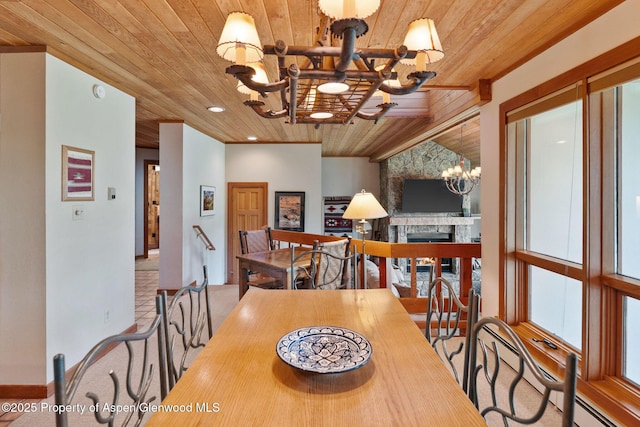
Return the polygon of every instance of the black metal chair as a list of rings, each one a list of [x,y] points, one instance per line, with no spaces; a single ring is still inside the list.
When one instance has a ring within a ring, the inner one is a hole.
[[[471,289],[468,296],[468,305],[464,305],[456,294],[452,284],[443,277],[438,277],[430,282],[427,292],[427,310],[425,336],[439,356],[444,360],[458,382],[466,393],[468,386],[468,367],[470,331],[478,318],[480,306],[480,297]],[[454,359],[462,354],[463,359],[463,373],[460,377],[458,370],[460,364],[454,363]],[[464,345],[465,352],[461,353]]]
[[[167,372],[162,315],[162,303],[159,295],[156,299],[156,315],[147,330],[139,333],[119,334],[105,338],[93,347],[78,364],[70,379],[66,381],[65,355],[60,353],[53,358],[55,404],[61,407],[74,403],[82,404],[75,397],[81,383],[90,382],[86,375],[91,370],[93,383],[99,370],[94,363],[108,351],[118,351],[113,347],[124,342],[128,356],[125,371],[125,384],[121,385],[121,377],[111,366],[108,373],[104,372],[104,379],[109,376],[113,386],[113,392],[109,391],[108,396],[100,396],[90,391],[84,395],[94,403],[87,402],[87,408],[92,408],[96,423],[114,425],[114,420],[123,418],[122,425],[127,425],[135,417],[134,425],[139,425],[147,413],[148,402],[158,403],[167,395],[166,378]],[[64,411],[56,411],[56,427],[68,427],[68,413]],[[158,357],[157,361],[150,358],[149,353],[150,340],[157,335]],[[158,384],[160,391],[160,399],[151,394]],[[118,409],[124,405],[137,410],[125,412]],[[142,355],[136,358],[136,350],[141,350]],[[120,387],[126,388],[126,393]]]
[[[170,305],[168,301],[167,291],[163,291],[161,295],[163,308],[163,319],[165,338],[169,390],[171,390],[187,369],[190,356],[194,354],[193,350],[204,347],[213,334],[212,327],[212,317],[209,299],[207,265],[203,266],[204,276],[203,284],[196,286],[184,286],[173,295]],[[203,332],[206,325],[208,330],[208,338],[203,339]],[[181,344],[179,350],[175,347],[177,338]]]
[[[577,372],[577,355],[569,352],[565,359],[565,375],[563,380],[554,380],[543,372],[515,332],[502,320],[490,316],[479,320],[471,330],[471,340],[469,348],[469,384],[468,395],[485,419],[495,413],[502,421],[505,426],[509,426],[509,420],[522,424],[533,424],[539,421],[547,408],[551,391],[563,392],[562,415],[562,427],[573,426],[575,407]],[[520,386],[526,387],[531,385],[543,391],[536,413],[523,413],[516,403],[516,392]],[[514,352],[516,359],[515,373],[508,367],[502,370],[501,359],[496,339],[500,339]],[[490,403],[479,402],[481,393],[478,392],[478,375],[482,372],[490,390]],[[503,372],[508,386],[507,404],[499,400],[496,393],[497,387],[504,389],[505,385],[497,386]],[[493,361],[490,366],[487,347],[482,337],[486,333],[490,337],[492,344]],[[482,360],[478,362],[478,343],[482,354]]]
[[[356,263],[355,252],[350,251],[350,237],[338,241],[326,242],[321,244],[316,240],[311,250],[296,255],[294,248],[291,248],[291,271],[292,289],[304,288],[319,289],[341,289],[352,287],[350,284],[356,283]],[[305,259],[309,262],[303,262],[304,266],[295,266]]]

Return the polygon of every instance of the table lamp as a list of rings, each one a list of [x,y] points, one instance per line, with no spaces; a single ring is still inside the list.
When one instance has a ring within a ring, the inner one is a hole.
[[[367,192],[363,189],[360,193],[355,194],[343,215],[345,219],[359,220],[356,228],[356,232],[361,233],[362,239],[362,265],[364,265],[365,247],[365,241],[366,227],[368,224],[367,220],[381,218],[388,216],[388,214],[372,193]],[[363,274],[363,286],[366,290],[366,275]]]

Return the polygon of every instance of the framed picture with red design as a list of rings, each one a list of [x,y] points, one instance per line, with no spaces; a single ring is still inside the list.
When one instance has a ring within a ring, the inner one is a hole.
[[[94,201],[94,195],[95,151],[63,145],[62,148],[62,201]]]

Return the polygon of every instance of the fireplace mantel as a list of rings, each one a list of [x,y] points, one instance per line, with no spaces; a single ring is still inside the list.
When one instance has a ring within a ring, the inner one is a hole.
[[[468,217],[460,216],[417,214],[395,214],[389,217],[389,241],[397,243],[406,243],[408,235],[415,233],[428,233],[439,232],[452,234],[453,242],[464,243],[471,241],[471,228],[476,220],[481,218],[478,216]]]
[[[389,218],[389,226],[416,226],[431,225],[438,226],[442,225],[459,226],[471,226],[478,217],[439,216],[429,216],[417,214],[403,214],[399,215],[394,215]]]

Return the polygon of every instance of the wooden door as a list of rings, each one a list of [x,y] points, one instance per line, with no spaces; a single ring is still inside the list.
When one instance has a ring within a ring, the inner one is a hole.
[[[159,236],[160,230],[159,226],[160,214],[160,170],[158,162],[154,160],[144,160],[146,174],[144,184],[144,198],[145,202],[144,221],[145,226],[144,233],[144,256],[148,258],[148,249],[159,249]]]
[[[227,283],[238,283],[238,264],[236,256],[241,253],[239,241],[238,230],[253,230],[262,228],[267,226],[268,216],[267,212],[268,202],[268,185],[266,182],[260,183],[228,183],[228,199],[227,204],[228,208],[227,253]]]

